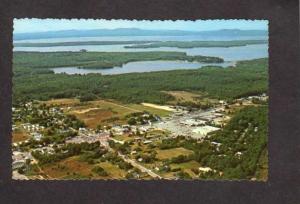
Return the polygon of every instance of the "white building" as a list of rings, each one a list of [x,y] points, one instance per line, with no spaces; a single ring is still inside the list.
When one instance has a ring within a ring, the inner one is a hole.
[[[205,126],[201,126],[196,128],[192,130],[193,133],[200,134],[204,136],[206,136],[208,133],[219,130],[220,128],[215,127],[206,125]]]

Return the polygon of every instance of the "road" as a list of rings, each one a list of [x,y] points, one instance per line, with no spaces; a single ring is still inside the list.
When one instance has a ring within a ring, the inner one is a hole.
[[[142,111],[135,109],[125,106],[115,103],[108,101],[106,101],[106,102],[115,106],[121,107],[135,112],[142,112]]]
[[[162,179],[163,178],[159,175],[153,172],[152,170],[148,169],[145,167],[139,164],[134,160],[127,158],[126,157],[126,156],[118,152],[118,154],[125,162],[129,163],[133,166],[137,168],[143,172],[144,172],[148,173],[151,177],[156,178]]]

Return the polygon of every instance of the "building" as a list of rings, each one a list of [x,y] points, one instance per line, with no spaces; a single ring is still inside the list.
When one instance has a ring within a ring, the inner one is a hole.
[[[192,130],[193,133],[200,134],[204,136],[206,136],[208,133],[219,130],[220,128],[215,127],[206,125],[205,126],[201,126],[196,128]]]
[[[196,126],[205,125],[206,123],[207,122],[203,120],[193,119],[187,119],[185,120],[180,122],[180,124],[191,126]]]
[[[209,172],[213,170],[209,167],[199,167],[199,171],[207,173],[205,172]]]

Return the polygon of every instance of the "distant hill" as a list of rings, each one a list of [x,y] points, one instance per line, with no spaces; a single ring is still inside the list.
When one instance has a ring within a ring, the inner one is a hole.
[[[174,30],[146,30],[135,28],[120,28],[118,29],[105,29],[83,30],[71,30],[53,31],[45,32],[23,33],[18,33],[14,34],[13,38],[14,40],[37,39],[57,38],[78,37],[87,37],[110,36],[182,36],[191,35],[212,36],[233,36],[231,37],[238,36],[268,36],[268,31],[264,30],[247,30],[231,29],[227,29],[211,31],[204,31],[198,32],[194,31]]]

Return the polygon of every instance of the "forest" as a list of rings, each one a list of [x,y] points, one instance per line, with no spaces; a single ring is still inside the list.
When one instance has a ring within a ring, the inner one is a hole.
[[[193,155],[186,157],[178,157],[170,161],[171,163],[182,162],[187,162],[193,160],[197,161],[203,166],[208,166],[214,170],[200,175],[200,178],[207,179],[251,179],[260,170],[259,161],[261,159],[268,160],[266,152],[267,146],[268,116],[267,106],[249,106],[238,111],[223,129],[208,135],[203,142],[199,143],[195,139],[186,140],[180,137],[164,140],[160,146],[160,149],[169,149],[179,147],[183,147],[194,151]],[[268,175],[261,175],[258,179],[266,180]]]
[[[208,63],[220,63],[225,61],[221,58],[217,57],[203,56],[189,56],[184,52],[166,52],[160,51],[158,52],[14,52],[14,61],[15,68],[19,67],[28,68],[46,68],[65,67],[76,66],[80,68],[99,69],[111,68],[117,66],[121,66],[126,63],[138,61],[146,61],[169,60],[177,60],[194,61]]]
[[[133,73],[118,75],[104,75],[98,74],[78,75],[54,74],[48,67],[62,66],[87,65],[94,59],[102,59],[110,55],[110,53],[71,53],[67,52],[57,53],[34,53],[18,52],[14,54],[13,101],[28,99],[47,100],[53,98],[68,98],[72,97],[85,98],[94,98],[115,99],[127,103],[137,103],[146,102],[163,104],[173,99],[172,95],[168,95],[165,91],[185,91],[201,93],[213,98],[230,100],[245,96],[261,94],[267,92],[268,80],[268,59],[259,59],[239,62],[233,67],[224,68],[216,66],[209,66],[197,69],[189,70],[177,70],[142,73]],[[110,61],[103,61],[109,63],[120,63],[121,59],[127,58],[121,53],[115,53]],[[150,53],[147,59],[151,58],[169,56],[170,53],[163,53]],[[174,53],[173,57],[186,56],[185,53]],[[140,53],[134,53],[131,57],[136,57]],[[82,55],[82,59],[77,57]]]

